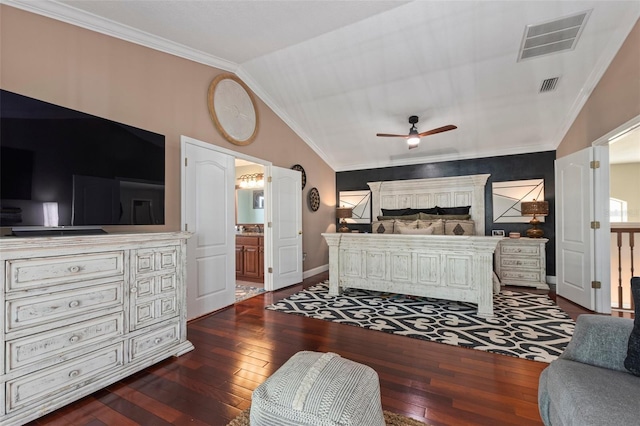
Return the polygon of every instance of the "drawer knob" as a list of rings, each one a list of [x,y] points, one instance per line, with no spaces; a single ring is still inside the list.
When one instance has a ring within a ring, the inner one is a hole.
[[[154,340],[154,344],[158,344],[163,340],[160,338],[155,338]]]
[[[71,378],[78,376],[80,374],[79,370],[73,370],[69,372],[68,376]]]
[[[79,336],[75,335],[74,335],[69,338],[69,342],[73,343],[77,342],[80,338]]]
[[[80,304],[81,303],[77,300],[75,300],[71,301],[68,305],[70,308],[74,308],[79,306]]]
[[[78,266],[71,266],[69,269],[70,272],[75,273],[79,272],[80,271],[80,267]]]
[[[130,291],[132,293],[137,293],[137,289],[136,287],[132,287]]]

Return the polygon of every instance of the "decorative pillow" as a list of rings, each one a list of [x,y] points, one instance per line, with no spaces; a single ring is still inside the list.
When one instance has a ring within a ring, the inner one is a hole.
[[[385,216],[402,216],[408,214],[414,214],[406,212],[410,209],[406,208],[401,208],[403,209],[381,209],[382,215]]]
[[[415,220],[419,219],[419,214],[415,214],[416,215],[391,216],[379,216],[377,217],[378,221],[387,220]]]
[[[429,228],[433,228],[433,235],[444,235],[444,223],[442,220],[428,221],[418,220],[418,228],[421,229]]]
[[[400,234],[401,229],[418,229],[418,220],[410,221],[398,220],[393,221],[394,227],[394,233],[396,234]]]
[[[419,214],[419,219],[422,220],[435,220],[442,219],[442,217],[436,214],[429,214],[422,212],[420,213]]]
[[[435,228],[433,227],[421,228],[415,228],[415,229],[402,226],[398,228],[398,234],[420,235],[433,235],[434,233]]]
[[[421,213],[433,215],[437,215],[438,214],[438,210],[437,206],[432,208],[413,208],[407,209],[407,213],[405,214],[412,214]]]
[[[443,220],[467,220],[471,219],[471,215],[469,214],[448,214],[444,215],[438,215],[437,217]]]
[[[475,235],[475,222],[471,220],[444,220],[444,235],[461,235],[470,236]]]
[[[631,280],[631,290],[635,307],[634,318],[634,326],[628,341],[628,346],[627,355],[624,362],[624,366],[628,371],[637,376],[640,376],[640,277],[633,277]]]
[[[372,224],[372,233],[383,234],[392,234],[394,229],[394,225],[392,221],[374,221]]]
[[[437,207],[438,211],[438,214],[443,215],[452,215],[469,214],[471,206],[461,206],[457,207]]]

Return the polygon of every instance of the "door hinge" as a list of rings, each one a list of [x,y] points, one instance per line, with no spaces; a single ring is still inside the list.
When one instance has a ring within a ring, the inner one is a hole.
[[[273,273],[273,268],[272,267],[268,267],[268,273]]]
[[[184,166],[187,167],[188,165],[188,160],[186,156],[184,159]]]
[[[272,176],[270,176],[267,178],[267,182],[270,183],[272,182]]]
[[[600,229],[600,222],[598,221],[593,221],[590,223],[591,229]]]
[[[268,228],[272,228],[272,222],[268,222],[267,225]]]
[[[596,160],[590,162],[590,168],[592,169],[596,169],[600,168],[600,161]]]
[[[594,289],[601,289],[601,282],[599,281],[592,281],[591,283],[591,287]]]
[[[185,224],[185,231],[188,231],[188,224]]]

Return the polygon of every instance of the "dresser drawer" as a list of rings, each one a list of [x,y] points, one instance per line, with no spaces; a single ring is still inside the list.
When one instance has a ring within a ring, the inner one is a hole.
[[[169,248],[157,249],[143,249],[135,251],[133,255],[133,259],[134,271],[136,275],[175,270],[177,265],[178,260],[177,258],[178,252],[176,247],[167,247]]]
[[[105,253],[87,254],[72,256],[65,256],[7,261],[8,278],[7,283],[7,291],[22,290],[49,286],[61,283],[91,280],[116,276],[123,276],[124,267],[123,262],[124,257],[122,251]]]
[[[66,327],[62,327],[49,332],[41,333],[31,336],[6,342],[6,347],[9,357],[7,367],[9,371],[43,361],[50,357],[49,365],[55,362],[55,357],[61,357],[69,351],[78,351],[117,336],[123,335],[123,313],[118,313]]]
[[[179,322],[175,322],[174,324],[142,335],[131,339],[130,344],[130,360],[132,361],[160,350],[170,345],[177,344],[179,341],[179,330],[180,326]]]
[[[112,371],[116,368],[123,365],[123,342],[116,344],[91,353],[59,366],[44,369],[32,374],[12,380],[6,383],[7,403],[7,411],[10,412],[19,408],[24,405],[37,402],[41,405],[48,398],[70,392],[104,376],[105,372]]]
[[[178,316],[177,299],[177,294],[170,294],[163,297],[136,301],[132,306],[130,325],[130,330],[135,330],[168,319]]]
[[[502,257],[500,260],[502,267],[507,267],[513,269],[523,269],[521,268],[530,269],[539,269],[541,266],[541,260],[539,257],[535,258],[525,257]]]
[[[7,318],[6,331],[10,332],[28,327],[45,326],[45,329],[52,329],[63,324],[61,322],[85,320],[106,314],[105,310],[114,307],[122,309],[123,305],[123,281],[110,283],[68,291],[63,291],[47,295],[11,300],[6,302]]]

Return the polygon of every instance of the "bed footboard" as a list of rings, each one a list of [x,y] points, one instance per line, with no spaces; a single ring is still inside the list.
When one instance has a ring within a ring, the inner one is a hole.
[[[347,287],[475,303],[478,307],[478,315],[488,317],[493,316],[493,290],[492,277],[493,254],[500,239],[486,236],[454,236],[342,233],[322,233],[329,247],[329,295],[338,295],[343,287]]]

